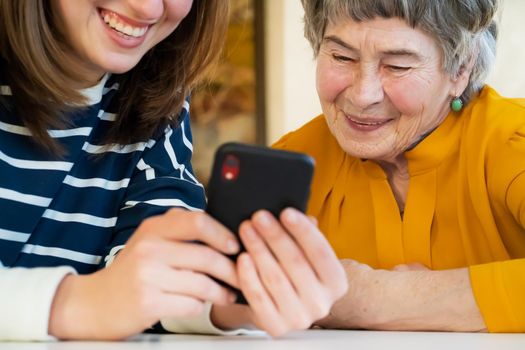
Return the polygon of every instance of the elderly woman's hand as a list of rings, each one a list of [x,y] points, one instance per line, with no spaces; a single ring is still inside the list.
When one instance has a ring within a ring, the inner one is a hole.
[[[215,307],[211,318],[217,326],[227,328],[241,325],[233,323],[230,316],[234,313],[244,313],[246,320],[274,336],[280,336],[290,331],[309,328],[313,322],[327,315],[334,302],[344,295],[347,289],[347,281],[342,267],[331,247],[311,219],[294,209],[287,209],[280,215],[280,222],[266,211],[259,211],[250,220],[243,223],[240,228],[240,235],[247,252],[240,255],[237,262],[237,267],[240,287],[249,304],[249,308],[240,306]]]
[[[348,292],[332,309],[329,316],[317,322],[316,325],[326,328],[394,330],[432,330],[455,331],[483,331],[486,327],[475,302],[470,285],[469,274],[466,268],[449,270],[433,271],[421,264],[415,263],[399,265],[390,270],[374,269],[367,265],[348,259],[342,260],[350,288]]]

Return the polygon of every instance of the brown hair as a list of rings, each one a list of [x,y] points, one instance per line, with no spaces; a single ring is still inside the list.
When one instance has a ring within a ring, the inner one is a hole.
[[[342,19],[349,18],[355,21],[364,21],[376,18],[400,18],[412,27],[416,27],[428,33],[436,39],[443,51],[443,69],[451,75],[456,75],[466,63],[473,59],[474,64],[469,83],[461,97],[465,103],[483,87],[487,75],[495,60],[497,32],[497,24],[494,18],[501,0],[420,0],[416,1],[396,0],[301,0],[305,11],[304,21],[305,25],[304,32],[312,47],[316,56],[318,54],[327,24],[336,22]]]
[[[173,33],[149,51],[134,68],[118,77],[120,102],[119,117],[108,132],[104,142],[124,144],[144,141],[153,136],[158,129],[178,123],[175,117],[180,111],[185,98],[202,78],[207,70],[219,55],[225,36],[228,18],[228,0],[194,0],[190,12]],[[47,129],[64,127],[68,122],[63,118],[65,112],[85,103],[84,97],[73,87],[82,83],[81,68],[68,54],[69,48],[52,13],[48,0],[0,0],[0,55],[7,65],[6,75],[12,92],[12,107],[32,133],[37,143],[55,154],[61,153],[61,148],[48,134]]]

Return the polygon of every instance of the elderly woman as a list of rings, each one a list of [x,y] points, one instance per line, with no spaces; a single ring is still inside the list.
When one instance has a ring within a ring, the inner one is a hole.
[[[525,332],[525,150],[525,100],[503,98],[483,82],[495,56],[497,0],[429,0],[413,1],[391,0],[302,0],[305,11],[305,35],[312,45],[317,61],[317,88],[324,114],[279,140],[276,147],[309,153],[316,159],[317,165],[308,212],[314,216],[344,265],[351,290],[333,307],[329,316],[318,322],[321,327],[397,330],[419,330]]]

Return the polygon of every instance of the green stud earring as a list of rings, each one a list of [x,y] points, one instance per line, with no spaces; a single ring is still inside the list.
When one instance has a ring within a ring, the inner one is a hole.
[[[455,97],[451,102],[451,109],[455,112],[459,112],[463,107],[463,102],[459,97]]]

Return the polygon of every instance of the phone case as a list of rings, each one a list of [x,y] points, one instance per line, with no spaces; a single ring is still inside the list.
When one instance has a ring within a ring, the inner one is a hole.
[[[233,232],[238,235],[238,228],[243,221],[250,218],[254,212],[260,209],[269,210],[276,218],[285,207],[293,207],[303,212],[306,210],[314,167],[314,160],[307,155],[299,153],[273,149],[266,147],[249,145],[237,143],[228,143],[221,146],[216,153],[212,173],[208,187],[208,199],[207,212]],[[244,297],[239,293],[237,303],[245,303]],[[236,255],[231,257],[236,260]],[[241,251],[245,249],[241,246]]]
[[[314,163],[312,158],[304,154],[273,149],[266,147],[234,143],[228,143],[223,145],[217,150],[213,167],[211,179],[208,188],[208,201],[207,212],[217,219],[233,232],[237,233],[239,225],[256,211],[260,209],[266,209],[277,217],[282,210],[287,207],[293,207],[305,212],[310,191],[310,185],[313,174]]]

